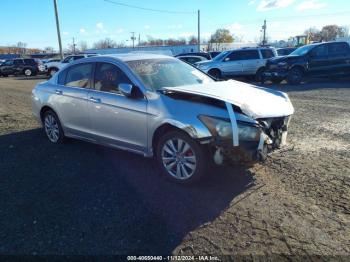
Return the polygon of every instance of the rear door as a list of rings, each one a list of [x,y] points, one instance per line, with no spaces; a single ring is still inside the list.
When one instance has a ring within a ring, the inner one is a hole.
[[[329,74],[328,70],[330,65],[328,55],[328,46],[327,44],[324,44],[317,46],[311,50],[309,56],[307,65],[308,69],[309,75],[314,76],[318,76],[327,75]]]
[[[350,72],[350,48],[348,44],[347,43],[339,42],[329,43],[329,72],[332,74],[345,74],[349,72]]]
[[[262,59],[261,58],[258,50],[256,49],[254,50],[247,50],[241,51],[242,53],[241,57],[242,59],[241,64],[242,62],[243,71],[243,75],[255,75],[257,71],[260,67],[265,66],[264,60]]]
[[[91,134],[91,124],[88,109],[88,94],[92,85],[92,81],[93,63],[82,63],[69,67],[61,72],[58,77],[58,83],[53,90],[54,94],[51,101],[55,108],[67,134],[80,138],[91,139],[90,132]]]

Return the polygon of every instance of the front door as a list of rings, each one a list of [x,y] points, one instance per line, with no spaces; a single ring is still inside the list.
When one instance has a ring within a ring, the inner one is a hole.
[[[126,97],[119,91],[118,87],[120,83],[133,84],[122,70],[114,64],[108,63],[96,63],[94,81],[94,90],[89,91],[89,110],[92,121],[93,129],[93,133],[100,142],[113,146],[139,152],[145,152],[147,145],[147,101],[144,97],[134,98],[130,98]]]
[[[230,76],[231,75],[240,75],[242,74],[243,66],[241,62],[241,51],[233,51],[228,55],[226,56],[220,66],[220,69],[224,75]]]
[[[9,75],[14,73],[14,60],[8,60],[4,62],[1,67],[1,70],[3,74]]]

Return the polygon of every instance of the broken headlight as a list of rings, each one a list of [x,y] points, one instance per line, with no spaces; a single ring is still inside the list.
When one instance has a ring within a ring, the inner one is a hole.
[[[208,129],[213,136],[225,138],[232,138],[232,129],[230,121],[225,120],[223,119],[212,117],[202,115],[198,117]]]
[[[199,118],[209,130],[212,135],[216,137],[219,137],[229,139],[233,138],[232,137],[232,128],[230,120],[226,120],[218,118],[200,115]],[[257,141],[260,139],[260,135],[261,131],[258,127],[240,122],[237,124],[238,130],[238,134],[239,140],[250,141]]]
[[[242,124],[243,123],[238,123],[238,132],[239,140],[250,141],[257,141],[260,139],[260,135],[261,131],[260,128],[256,127],[257,126]]]

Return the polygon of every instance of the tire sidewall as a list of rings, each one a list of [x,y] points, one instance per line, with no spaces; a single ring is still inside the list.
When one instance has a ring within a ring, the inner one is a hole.
[[[208,71],[208,74],[216,79],[222,79],[222,74],[220,70],[218,69],[212,69]]]
[[[257,82],[261,82],[263,79],[263,74],[265,70],[265,69],[266,68],[262,67],[258,69],[255,76],[255,79]]]
[[[64,133],[59,119],[57,115],[54,111],[50,110],[48,110],[44,113],[43,118],[43,129],[46,136],[49,141],[50,142],[54,144],[58,144],[63,143],[64,139]],[[47,135],[46,133],[45,126],[45,120],[48,115],[52,115],[55,119],[58,125],[59,131],[59,137],[57,141],[55,142],[51,141]]]
[[[26,76],[32,76],[33,74],[33,70],[29,68],[25,68],[23,71],[23,74]],[[26,72],[28,69],[30,72],[31,73],[27,75]]]
[[[185,184],[189,185],[199,181],[205,174],[206,168],[206,163],[209,161],[206,161],[206,155],[203,147],[199,143],[194,140],[187,134],[181,131],[174,130],[167,133],[163,135],[159,140],[156,146],[156,159],[158,166],[160,169],[162,174],[170,181],[180,184]],[[163,163],[162,158],[162,149],[165,142],[172,138],[178,138],[183,140],[190,145],[195,154],[196,158],[196,170],[190,178],[182,180],[176,178],[169,174]]]
[[[298,68],[292,68],[288,74],[287,81],[289,84],[296,85],[300,84],[302,80],[303,76],[303,72]],[[297,73],[299,77],[300,78],[295,79],[294,77]]]

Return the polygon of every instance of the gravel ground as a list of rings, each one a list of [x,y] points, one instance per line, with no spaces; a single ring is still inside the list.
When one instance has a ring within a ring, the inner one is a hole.
[[[186,188],[169,183],[160,176],[152,161],[132,154],[72,140],[63,145],[53,145],[48,142],[38,125],[31,116],[30,91],[40,79],[30,79],[0,78],[0,254],[82,254],[86,255],[117,254],[156,254],[199,255],[214,254],[259,255],[274,254],[279,261],[288,260],[294,255],[306,258],[346,260],[350,253],[350,81],[332,83],[314,82],[296,87],[282,85],[278,87],[289,94],[296,110],[290,126],[289,139],[290,146],[285,150],[271,154],[266,163],[247,168],[242,166],[224,167],[210,170],[211,175],[197,186]]]

